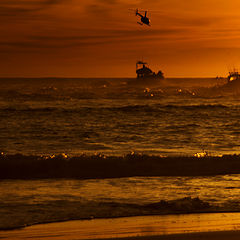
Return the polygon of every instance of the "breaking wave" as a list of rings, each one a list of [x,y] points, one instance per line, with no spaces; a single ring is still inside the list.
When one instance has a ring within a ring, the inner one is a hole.
[[[69,157],[64,154],[48,156],[27,156],[19,154],[9,155],[2,153],[0,157],[0,179],[30,179],[53,178],[77,178],[81,179],[98,178],[112,178],[136,176],[204,176],[215,175],[234,174],[240,172],[240,155],[209,156],[206,154],[200,154],[192,157],[188,156],[177,156],[169,157],[148,155],[131,153],[124,156],[107,156],[99,154],[91,155],[84,155]]]

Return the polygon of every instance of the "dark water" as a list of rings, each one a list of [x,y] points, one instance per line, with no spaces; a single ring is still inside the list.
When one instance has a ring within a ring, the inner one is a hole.
[[[224,96],[224,91],[209,92],[202,90],[194,90],[188,86],[192,84],[206,85],[207,79],[185,80],[181,79],[169,80],[169,85],[148,87],[128,84],[128,79],[16,79],[1,79],[0,84],[0,151],[10,154],[20,153],[24,155],[54,154],[63,153],[74,155],[85,153],[93,154],[97,152],[109,155],[123,155],[133,151],[148,154],[159,154],[166,155],[177,154],[192,155],[204,149],[214,154],[238,153],[240,149],[239,139],[240,133],[240,109],[239,98],[235,88],[232,89],[232,94]]]
[[[240,93],[238,85],[208,88],[217,83],[214,79],[170,79],[159,85],[149,87],[140,85],[128,84],[129,79],[0,79],[0,138],[1,166],[7,165],[7,169],[14,169],[13,174],[23,170],[19,167],[30,154],[35,161],[39,161],[36,156],[64,154],[71,157],[83,154],[93,155],[98,153],[110,156],[124,156],[132,152],[149,155],[178,156],[191,156],[204,150],[208,151],[210,155],[239,154],[240,148]],[[18,227],[42,222],[101,217],[113,217],[139,215],[210,211],[239,211],[239,184],[240,178],[238,174],[206,177],[175,177],[131,177],[127,178],[75,180],[70,179],[12,180],[0,180],[0,229]],[[51,168],[44,168],[48,175],[58,176],[59,170],[51,167],[59,160],[57,157],[47,157]],[[13,162],[9,162],[12,154],[20,154],[13,157]],[[207,169],[208,160],[201,165]],[[95,159],[100,161],[106,158],[100,157]],[[120,160],[127,164],[124,157]],[[239,157],[235,157],[235,164]],[[93,164],[92,171],[96,170]],[[25,172],[32,171],[26,168]]]

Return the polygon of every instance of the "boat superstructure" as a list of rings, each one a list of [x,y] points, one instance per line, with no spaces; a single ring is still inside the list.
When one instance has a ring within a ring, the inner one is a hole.
[[[228,82],[231,82],[236,80],[240,80],[240,73],[235,69],[232,71],[230,71],[228,77],[227,76]]]
[[[136,65],[136,69],[137,79],[163,79],[164,77],[163,73],[160,69],[157,74],[150,69],[147,63],[148,62],[138,61],[137,61]]]

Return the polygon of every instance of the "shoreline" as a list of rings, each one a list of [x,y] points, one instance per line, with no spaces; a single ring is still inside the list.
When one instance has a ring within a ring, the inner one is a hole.
[[[31,238],[38,239],[46,239],[57,240],[64,239],[68,240],[81,239],[118,239],[141,240],[150,239],[155,240],[170,239],[195,239],[220,239],[239,239],[240,235],[240,213],[201,213],[197,214],[188,214],[152,216],[128,217],[105,219],[77,220],[51,223],[39,224],[20,229],[0,231],[0,238],[12,240],[13,239],[19,239],[19,240]]]
[[[210,210],[206,211],[200,211],[184,212],[178,211],[180,212],[167,212],[152,214],[132,215],[125,215],[106,217],[94,217],[72,218],[60,220],[52,220],[40,222],[30,223],[20,225],[16,226],[4,227],[0,228],[0,234],[1,236],[1,232],[12,231],[22,230],[27,228],[36,226],[40,225],[55,224],[60,224],[69,222],[88,221],[92,221],[96,220],[99,221],[103,220],[104,221],[120,219],[136,218],[163,217],[172,217],[170,216],[177,217],[183,215],[189,216],[190,215],[214,214],[240,214],[240,210],[229,210],[231,211],[225,210]]]
[[[0,228],[0,233],[6,231],[12,231],[19,230],[34,226],[38,225],[53,224],[68,222],[77,221],[84,221],[99,220],[103,220],[116,219],[123,218],[142,217],[147,217],[166,216],[175,216],[182,215],[201,214],[208,214],[221,213],[225,214],[232,213],[240,213],[240,211],[209,211],[203,212],[199,211],[197,212],[185,213],[181,212],[177,213],[170,213],[154,214],[138,215],[126,216],[106,217],[96,217],[90,218],[92,217],[86,218],[72,219],[70,218],[66,220],[58,220],[54,221],[39,222],[27,224],[20,225],[15,227],[10,227]]]

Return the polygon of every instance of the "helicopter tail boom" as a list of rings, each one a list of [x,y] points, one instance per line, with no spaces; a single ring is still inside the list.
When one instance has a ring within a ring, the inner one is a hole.
[[[138,14],[138,16],[143,17],[142,14],[140,14],[138,10],[137,8],[135,13],[137,17]]]

